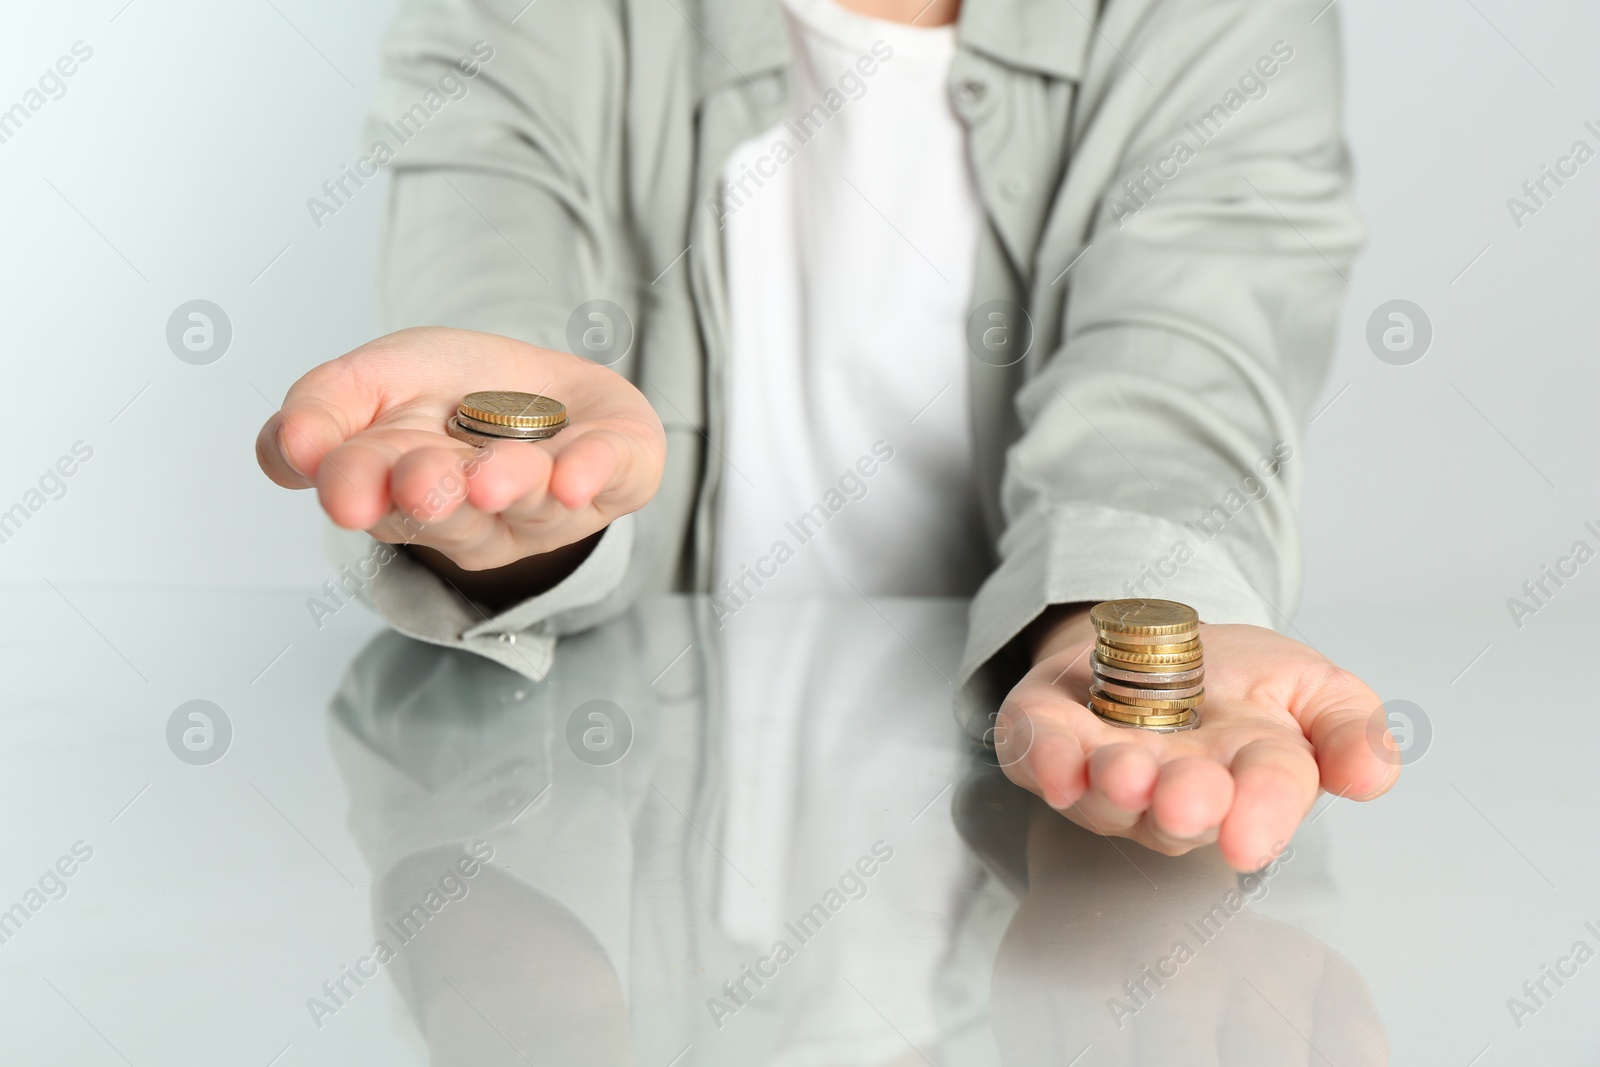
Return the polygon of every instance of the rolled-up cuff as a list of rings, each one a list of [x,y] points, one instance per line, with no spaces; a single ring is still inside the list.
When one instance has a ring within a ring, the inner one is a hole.
[[[406,553],[394,551],[359,588],[358,595],[399,633],[439,646],[462,649],[485,656],[536,681],[543,680],[552,667],[558,635],[595,624],[607,613],[604,606],[624,585],[635,541],[634,516],[629,514],[610,523],[588,556],[571,574],[550,589],[491,616],[432,571]],[[329,544],[329,554],[337,565],[372,559],[384,547],[369,535],[336,531]]]
[[[1026,668],[1013,642],[1050,605],[1146,596],[1181,601],[1194,607],[1204,622],[1246,623],[1275,629],[1280,615],[1251,582],[1220,540],[1203,540],[1195,530],[1158,517],[1097,505],[1069,504],[1043,507],[1022,518],[1007,531],[1002,546],[1002,562],[981,587],[970,606],[968,633],[956,690],[955,714],[972,737],[983,739],[1000,704]]]

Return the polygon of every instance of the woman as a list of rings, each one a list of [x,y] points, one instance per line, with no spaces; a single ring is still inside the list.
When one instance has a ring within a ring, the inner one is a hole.
[[[707,592],[723,626],[754,596],[796,593],[973,595],[956,711],[969,730],[995,740],[1009,776],[1085,827],[1175,854],[1214,840],[1241,871],[1269,862],[1323,789],[1356,800],[1386,792],[1399,769],[1376,696],[1313,649],[1276,632],[1296,596],[1300,427],[1326,368],[1345,271],[1361,239],[1340,131],[1336,13],[1293,1],[1108,0],[1099,7],[1034,0],[542,0],[503,15],[481,0],[407,0],[389,35],[364,174],[393,173],[381,286],[388,335],[306,374],[261,432],[257,457],[279,485],[316,489],[331,520],[357,537],[361,591],[397,629],[427,641],[474,650],[539,679],[558,637],[621,611],[641,590]],[[1175,735],[1113,728],[1085,708],[1090,604],[1133,595],[1184,601],[1200,610],[1208,664],[1204,727]],[[473,451],[443,432],[461,397],[481,388],[543,393],[565,402],[572,422],[550,441]]]

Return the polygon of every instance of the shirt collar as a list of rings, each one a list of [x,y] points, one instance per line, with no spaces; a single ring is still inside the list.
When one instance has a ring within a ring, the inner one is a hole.
[[[701,95],[727,84],[756,80],[759,76],[790,66],[792,49],[778,0],[669,0],[691,25],[691,37],[698,36],[707,47],[696,49],[699,57],[697,79]]]
[[[963,0],[958,25],[958,44],[1010,66],[1074,82],[1082,77],[1093,22],[1079,10],[1078,3],[1091,4],[1093,0]]]

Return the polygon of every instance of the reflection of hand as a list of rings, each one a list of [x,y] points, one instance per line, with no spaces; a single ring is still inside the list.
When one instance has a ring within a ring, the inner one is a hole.
[[[394,952],[387,969],[413,1012],[430,1049],[430,1063],[439,1067],[523,1067],[530,1063],[612,1067],[635,1062],[625,992],[600,943],[582,921],[559,902],[486,862],[473,877],[455,879],[461,895],[448,897],[413,940],[398,944],[393,931],[430,897],[441,894],[440,872],[454,872],[465,852],[457,846],[441,846],[409,855],[384,874],[373,896],[375,934]]]
[[[666,443],[660,420],[642,394],[621,375],[581,358],[493,335],[435,327],[392,333],[312,370],[292,386],[281,411],[267,421],[257,440],[260,467],[278,484],[297,489],[315,486],[325,511],[341,527],[368,531],[381,540],[433,548],[468,572],[501,567],[582,541],[648,501],[659,487]],[[482,389],[505,389],[550,395],[567,405],[569,425],[547,441],[497,444],[480,452],[446,435],[445,426],[464,394]]]
[[[1388,1063],[1387,1037],[1369,992],[1353,965],[1309,934],[1257,914],[1248,902],[1275,891],[1273,869],[1240,879],[1214,858],[1200,855],[1178,860],[1138,854],[1136,866],[1113,845],[1052,817],[1034,818],[1027,832],[1027,890],[997,950],[989,1016],[1005,1063],[1066,1063],[1089,1044],[1096,1064],[1184,1065],[1321,1064],[1355,1067]],[[1296,862],[1288,852],[1280,864]]]
[[[1035,792],[1077,824],[1100,833],[1128,838],[1172,856],[1216,840],[1230,865],[1251,871],[1272,855],[1274,844],[1288,841],[1322,788],[1350,799],[1369,800],[1387,791],[1399,775],[1398,752],[1377,718],[1382,703],[1362,681],[1332,665],[1317,652],[1271,630],[1247,625],[1201,625],[1206,669],[1201,728],[1168,735],[1108,725],[1086,707],[1091,671],[1092,628],[1082,612],[1065,618],[1040,644],[1034,668],[1019,682],[1002,705],[996,725],[996,749],[1010,779]]]

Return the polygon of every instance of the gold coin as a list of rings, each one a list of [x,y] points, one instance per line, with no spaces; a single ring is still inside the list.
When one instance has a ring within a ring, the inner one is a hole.
[[[469,393],[458,406],[458,415],[473,422],[523,429],[540,429],[558,426],[565,423],[567,416],[565,405],[552,398],[530,393],[495,390]]]
[[[1147,726],[1170,726],[1188,722],[1196,713],[1187,709],[1172,713],[1149,714],[1148,709],[1133,708],[1099,698],[1091,697],[1090,706],[1095,713],[1105,719],[1128,725]]]
[[[525,428],[487,423],[458,414],[451,420],[469,432],[505,439],[537,440],[552,437],[566,426],[566,420],[552,426],[536,428]]]
[[[1197,670],[1203,669],[1203,660],[1198,658],[1187,662],[1174,664],[1164,663],[1126,663],[1110,659],[1100,659],[1101,666],[1111,669],[1121,669],[1131,674],[1145,674],[1165,676],[1173,672],[1189,673],[1191,668]]]
[[[1147,650],[1152,646],[1171,644],[1182,644],[1198,639],[1198,630],[1193,629],[1179,633],[1160,635],[1147,635],[1129,634],[1107,630],[1096,630],[1100,639],[1117,646],[1140,651]]]
[[[1117,715],[1140,717],[1176,715],[1186,712],[1192,707],[1154,708],[1138,705],[1107,694],[1095,687],[1091,687],[1088,703],[1095,709]]]
[[[1134,697],[1118,695],[1109,692],[1098,685],[1093,685],[1090,690],[1091,696],[1140,709],[1142,714],[1177,712],[1198,706],[1203,703],[1204,697],[1203,689],[1196,695],[1178,698],[1169,698],[1153,696],[1142,696]]]
[[[1096,641],[1095,655],[1111,666],[1129,670],[1157,672],[1170,672],[1182,668],[1191,668],[1203,662],[1203,650],[1197,647],[1190,651],[1177,653],[1159,653],[1133,652]]]
[[[1186,633],[1197,628],[1199,621],[1196,611],[1187,605],[1167,600],[1137,598],[1102,602],[1091,608],[1091,619],[1098,630],[1117,633],[1155,636]]]
[[[1096,713],[1101,722],[1119,729],[1137,729],[1159,734],[1165,734],[1197,730],[1202,724],[1201,716],[1196,712],[1192,712],[1182,721],[1169,725],[1152,725],[1144,723],[1129,723]]]
[[[1124,719],[1096,711],[1095,713],[1101,722],[1121,728],[1139,728],[1153,730],[1157,732],[1174,732],[1185,729],[1191,729],[1198,725],[1198,715],[1189,711],[1177,717],[1162,717],[1174,719],[1170,722],[1164,721],[1152,721],[1146,718],[1136,719]]]
[[[1159,655],[1176,655],[1194,652],[1202,648],[1198,638],[1182,642],[1163,644],[1149,644],[1137,646],[1129,646],[1122,643],[1116,635],[1101,634],[1098,639],[1101,643],[1127,653]]]

